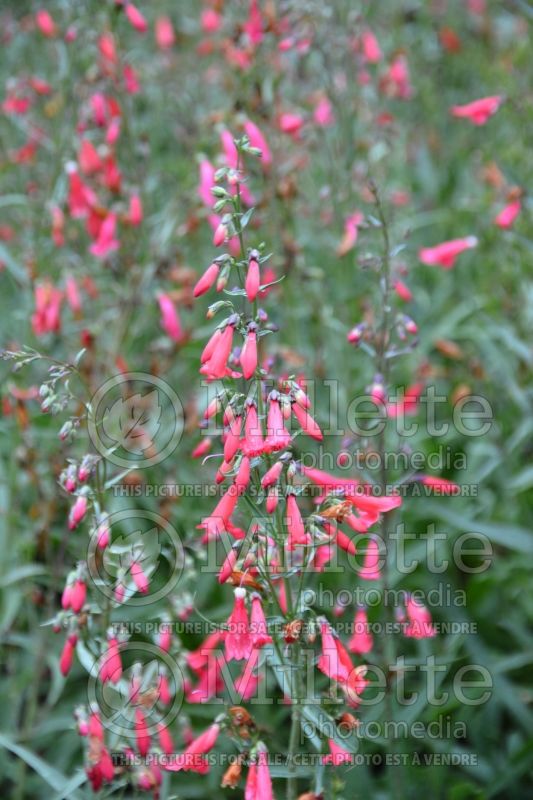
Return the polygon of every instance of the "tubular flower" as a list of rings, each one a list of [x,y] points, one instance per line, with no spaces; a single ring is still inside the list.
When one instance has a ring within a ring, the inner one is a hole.
[[[479,240],[474,236],[469,236],[464,238],[444,242],[431,248],[423,248],[419,250],[419,260],[426,265],[434,265],[442,267],[444,269],[452,269],[457,258],[462,252],[477,246]]]
[[[269,408],[267,417],[265,447],[265,452],[271,453],[286,448],[289,444],[291,440],[291,436],[285,427],[283,416],[280,406],[280,394],[276,391],[272,391],[269,397]]]
[[[207,772],[209,766],[207,761],[203,756],[210,752],[216,743],[220,730],[220,726],[215,722],[203,733],[191,742],[182,755],[178,755],[175,761],[164,766],[165,769],[172,771],[189,770],[203,773]]]
[[[364,608],[359,608],[356,612],[354,622],[354,632],[348,644],[348,648],[350,652],[363,655],[371,651],[373,646],[373,642],[372,635],[369,629],[367,613]]]
[[[431,638],[436,635],[436,631],[432,624],[431,615],[428,609],[423,604],[418,602],[410,596],[406,600],[406,609],[408,620],[408,625],[404,632],[405,636],[416,639]]]
[[[379,580],[381,576],[380,567],[380,556],[378,544],[374,537],[368,540],[367,548],[365,554],[363,566],[360,570],[359,573],[360,578],[367,580]]]
[[[253,401],[248,402],[245,422],[244,439],[242,448],[244,453],[248,456],[253,457],[261,455],[264,451],[264,443],[263,436],[257,413],[257,407]]]
[[[194,297],[199,297],[205,293],[216,283],[220,270],[219,264],[217,262],[213,262],[207,269],[196,284],[193,291]]]
[[[256,370],[258,361],[257,348],[257,336],[255,323],[249,323],[248,330],[244,345],[241,351],[240,358],[240,362],[243,372],[243,376],[247,381],[252,377]]]
[[[118,640],[114,638],[109,638],[107,649],[101,660],[99,673],[99,677],[103,684],[109,681],[114,684],[118,683],[122,675],[122,664],[119,651],[119,645]]]
[[[246,590],[239,587],[234,590],[235,601],[233,610],[227,622],[228,629],[224,634],[226,660],[241,660],[249,657],[252,649],[253,643],[247,609],[245,604]]]
[[[268,633],[267,625],[263,609],[261,598],[259,594],[252,595],[251,614],[251,627],[252,647],[258,649],[268,644],[272,644],[272,638]]]
[[[257,749],[255,758],[249,768],[245,789],[244,800],[274,800],[271,778],[268,763],[268,752],[262,743],[259,743]]]
[[[287,546],[287,550],[291,551],[300,545],[308,545],[311,540],[309,534],[306,532],[299,508],[294,494],[289,494],[286,503],[285,524],[288,531]]]
[[[489,118],[497,112],[503,101],[503,96],[490,96],[476,100],[464,105],[456,105],[451,107],[450,112],[453,116],[468,119],[473,125],[480,126],[485,125]]]

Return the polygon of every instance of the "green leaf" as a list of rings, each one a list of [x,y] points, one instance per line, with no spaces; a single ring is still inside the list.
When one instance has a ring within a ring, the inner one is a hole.
[[[0,733],[0,745],[14,754],[24,761],[29,766],[51,787],[59,793],[59,797],[80,798],[79,794],[72,789],[82,784],[81,782],[71,787],[72,780],[70,780],[60,772],[31,751],[15,742],[6,734]]]

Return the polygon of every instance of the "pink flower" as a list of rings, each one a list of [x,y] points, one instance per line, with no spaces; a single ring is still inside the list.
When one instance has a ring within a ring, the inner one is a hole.
[[[176,342],[180,342],[183,337],[183,331],[177,310],[169,295],[160,292],[157,298],[160,307],[161,317],[160,323],[162,328],[171,339]]]
[[[359,572],[359,577],[366,580],[379,580],[381,576],[380,569],[380,556],[378,544],[374,538],[370,538],[367,547],[365,554],[363,565]]]
[[[143,209],[142,202],[140,196],[135,192],[130,199],[128,214],[128,223],[136,227],[140,225],[143,219]]]
[[[90,253],[99,258],[104,258],[110,253],[119,248],[119,241],[115,239],[116,227],[116,214],[109,213],[102,224],[96,241],[90,246]]]
[[[81,610],[85,603],[87,591],[86,583],[83,580],[77,579],[72,586],[69,595],[70,607],[75,614],[78,614]]]
[[[76,500],[69,513],[68,526],[70,531],[74,530],[80,523],[83,519],[86,513],[88,501],[86,495],[79,495]]]
[[[499,227],[503,229],[508,229],[512,227],[521,210],[521,200],[515,200],[504,207],[494,219],[494,223]]]
[[[410,302],[413,298],[412,292],[410,290],[401,280],[396,280],[393,284],[395,292],[402,300],[406,302]]]
[[[250,400],[248,403],[245,422],[244,440],[242,448],[244,453],[250,457],[254,457],[260,455],[264,452],[264,444],[262,432],[257,413],[257,408],[254,402]]]
[[[194,297],[198,297],[204,294],[214,285],[217,280],[220,270],[219,263],[213,262],[203,274],[196,284],[193,291]]]
[[[225,645],[225,653],[227,661],[234,660],[241,660],[249,657],[252,650],[252,639],[248,614],[245,603],[246,589],[238,587],[234,591],[235,600],[233,610],[227,622],[227,630],[224,637]]]
[[[436,635],[436,631],[432,624],[430,612],[422,603],[418,602],[410,596],[406,600],[406,609],[409,623],[404,633],[406,637],[418,639],[431,638]]]
[[[256,756],[249,768],[244,795],[244,800],[274,800],[271,777],[268,765],[268,752],[262,743],[259,743],[257,747]]]
[[[363,221],[364,217],[362,213],[357,211],[346,219],[344,233],[343,237],[337,248],[337,255],[341,257],[347,254],[355,246],[358,235],[358,227]]]
[[[240,546],[235,544],[230,550],[222,565],[218,575],[218,582],[222,584],[226,582],[233,572],[238,559]]]
[[[287,498],[286,505],[285,524],[288,532],[287,545],[287,550],[294,550],[299,545],[307,545],[311,541],[309,535],[305,530],[304,523],[294,494],[289,494]]]
[[[199,165],[199,176],[198,195],[207,208],[212,208],[216,200],[210,189],[215,185],[215,169],[211,163],[205,158],[201,158]]]
[[[228,237],[228,231],[227,226],[223,223],[219,223],[216,228],[214,232],[213,239],[213,244],[215,247],[219,247],[224,244]]]
[[[354,758],[353,754],[348,751],[341,746],[333,739],[328,739],[330,753],[326,755],[322,756],[322,763],[327,764],[331,764],[335,766],[338,766],[344,763],[353,763]]]
[[[353,665],[348,653],[336,635],[334,635],[329,624],[326,620],[322,620],[320,626],[322,647],[322,651],[317,663],[318,669],[331,679],[342,684],[348,681],[353,670]]]
[[[418,479],[422,484],[435,490],[435,494],[444,496],[455,495],[459,494],[461,490],[459,485],[452,481],[447,479],[434,476],[424,475],[419,475]]]
[[[164,765],[164,768],[171,771],[189,770],[203,773],[207,771],[209,764],[201,757],[208,753],[214,746],[217,740],[220,730],[220,726],[215,722],[203,733],[191,742],[182,755],[178,755],[175,763]]]
[[[292,411],[301,427],[306,434],[315,440],[322,441],[323,435],[318,425],[312,416],[308,412],[307,410],[303,408],[295,401],[291,406]]]
[[[420,261],[427,265],[436,265],[445,269],[449,269],[453,268],[456,258],[463,252],[477,246],[479,240],[474,236],[469,236],[464,238],[447,241],[430,248],[421,248],[418,255]]]
[[[148,25],[146,20],[142,14],[133,4],[128,2],[125,6],[125,12],[129,22],[136,30],[142,33],[146,32],[148,28]]]
[[[285,112],[279,116],[278,123],[279,127],[282,132],[297,138],[304,124],[304,120],[302,116],[298,114]]]
[[[249,325],[245,341],[240,356],[240,363],[243,371],[243,375],[246,380],[249,380],[253,375],[257,367],[258,358],[257,353],[257,336],[254,322]]]
[[[78,161],[81,171],[88,175],[99,171],[102,167],[102,162],[95,147],[89,139],[82,139],[78,156]]]
[[[365,30],[361,36],[361,41],[363,56],[368,63],[375,64],[379,62],[383,56],[377,39],[371,30]]]
[[[201,14],[201,22],[202,30],[206,33],[214,33],[220,28],[222,21],[221,15],[211,8],[205,8]]]
[[[245,282],[245,288],[248,299],[250,303],[254,302],[259,291],[260,285],[260,273],[259,264],[256,258],[251,257],[249,261]]]
[[[369,629],[367,613],[365,609],[359,608],[356,612],[354,622],[354,632],[348,644],[348,648],[352,653],[361,654],[365,654],[371,651],[373,646],[373,642],[372,635]]]
[[[59,663],[61,674],[66,678],[72,667],[75,649],[76,648],[77,638],[74,634],[67,637],[61,654]]]
[[[247,20],[243,26],[243,30],[247,35],[250,42],[253,46],[259,45],[263,38],[263,34],[262,30],[263,26],[262,18],[258,2],[258,0],[250,0],[249,11],[249,15]]]
[[[202,366],[200,372],[205,375],[210,379],[219,379],[225,377],[227,373],[227,364],[233,345],[233,337],[235,328],[235,324],[231,320],[217,336],[213,336],[204,350],[203,357],[206,352],[208,346],[212,343],[212,347],[209,347],[209,357]]]
[[[143,570],[139,562],[135,561],[131,565],[131,573],[133,581],[138,591],[145,595],[149,589],[149,583],[148,579]]]
[[[252,596],[251,619],[251,624],[252,646],[255,648],[261,648],[266,645],[272,643],[272,637],[269,635],[260,595],[255,594]]]
[[[97,205],[97,199],[92,189],[84,184],[77,171],[75,165],[68,166],[69,183],[68,204],[70,216],[74,219],[79,218],[84,218],[93,206]]]
[[[268,168],[272,162],[272,155],[267,142],[263,134],[255,123],[250,120],[246,120],[244,123],[244,130],[250,142],[251,146],[260,150],[261,152],[261,164],[264,168]]]
[[[109,638],[107,649],[100,662],[99,677],[103,684],[109,681],[114,684],[118,683],[122,675],[122,665],[120,656],[118,639],[113,638]]]
[[[407,60],[404,55],[398,55],[391,64],[384,80],[385,87],[388,88],[392,96],[405,100],[411,99],[413,93],[413,89],[410,82],[409,69]]]
[[[39,9],[36,13],[35,17],[36,23],[39,29],[44,36],[50,38],[55,36],[57,32],[57,28],[53,19],[48,11],[44,9]]]
[[[228,129],[223,129],[220,134],[221,143],[224,151],[226,164],[229,168],[236,170],[238,166],[238,153],[233,136]]]
[[[149,751],[151,739],[149,734],[145,716],[143,712],[140,708],[135,708],[135,721],[134,725],[136,738],[137,748],[142,757],[146,757]]]
[[[58,332],[61,327],[61,303],[63,298],[63,294],[60,290],[55,288],[50,282],[35,286],[35,310],[31,318],[32,328],[35,335],[40,336],[50,332]]]
[[[467,119],[473,124],[479,126],[486,124],[489,118],[495,114],[498,110],[503,101],[503,96],[491,96],[479,99],[464,105],[456,105],[451,107],[450,112],[453,116]]]
[[[331,103],[327,97],[322,97],[315,107],[313,114],[313,118],[316,124],[322,127],[327,127],[333,125],[335,121],[333,110]]]
[[[155,23],[155,36],[158,47],[162,50],[171,49],[175,43],[175,36],[172,23],[169,17],[166,16],[158,17]]]
[[[278,482],[283,466],[283,461],[278,461],[267,471],[261,480],[261,485],[264,489],[274,485]]]
[[[286,448],[289,444],[291,440],[291,436],[285,427],[282,412],[280,406],[280,397],[278,391],[272,391],[269,397],[269,408],[267,418],[267,433],[265,441],[265,452],[274,452]]]
[[[166,727],[162,721],[158,725],[158,738],[161,749],[167,756],[174,752],[174,745],[171,734]]]

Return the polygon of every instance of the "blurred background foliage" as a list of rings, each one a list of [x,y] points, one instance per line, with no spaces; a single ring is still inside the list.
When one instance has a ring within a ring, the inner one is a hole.
[[[495,417],[488,434],[467,438],[453,429],[437,443],[421,431],[411,445],[426,456],[440,446],[451,455],[441,475],[478,490],[472,497],[414,498],[405,501],[402,518],[407,530],[421,535],[431,525],[446,538],[435,543],[441,557],[451,559],[453,544],[464,532],[475,531],[488,537],[495,553],[489,570],[467,575],[452,565],[444,575],[430,575],[422,564],[402,582],[402,588],[430,590],[441,585],[467,593],[464,608],[445,602],[432,610],[436,622],[474,622],[478,632],[402,644],[410,664],[434,654],[447,669],[442,686],[449,689],[458,667],[474,662],[488,668],[494,684],[489,703],[468,707],[452,699],[438,708],[423,702],[394,712],[415,721],[449,720],[442,738],[402,741],[397,750],[410,753],[476,753],[478,765],[398,767],[398,797],[522,798],[531,791],[533,760],[532,666],[533,658],[532,541],[533,437],[531,365],[533,227],[531,219],[533,112],[531,36],[533,9],[527,2],[488,2],[485,13],[475,15],[463,2],[366,2],[297,0],[264,4],[313,38],[305,58],[289,53],[280,66],[275,37],[267,34],[248,71],[227,63],[219,49],[201,48],[200,5],[192,0],[139,2],[152,27],[144,37],[132,30],[108,1],[43,1],[62,29],[76,26],[76,45],[40,37],[31,18],[40,4],[4,1],[0,9],[3,93],[14,79],[36,74],[52,85],[52,94],[38,100],[29,117],[43,132],[35,160],[18,164],[9,155],[27,141],[28,119],[0,114],[0,222],[15,233],[0,241],[0,322],[2,346],[13,350],[25,343],[57,359],[71,361],[80,347],[80,331],[89,328],[96,342],[89,356],[93,388],[114,372],[119,355],[131,369],[162,375],[177,390],[186,408],[186,433],[172,459],[141,476],[148,483],[211,483],[213,469],[189,458],[197,441],[198,359],[209,329],[202,303],[192,307],[187,267],[199,274],[212,258],[211,234],[196,194],[198,153],[216,159],[220,124],[235,130],[242,112],[261,125],[274,153],[274,167],[267,178],[253,165],[251,183],[258,207],[250,240],[266,241],[276,273],[287,277],[264,303],[281,332],[273,345],[295,371],[338,382],[337,407],[341,428],[351,399],[372,380],[370,360],[346,342],[346,332],[369,312],[369,299],[377,294],[371,256],[379,252],[379,234],[371,227],[361,231],[356,248],[341,258],[336,253],[346,217],[357,209],[374,214],[366,186],[370,178],[379,186],[391,224],[391,237],[415,298],[404,309],[419,324],[419,346],[399,364],[394,379],[401,386],[422,375],[449,399],[439,411],[441,421],[452,421],[452,401],[467,390],[489,399]],[[0,725],[0,762],[4,797],[90,797],[80,775],[81,751],[72,716],[73,706],[86,701],[87,674],[79,663],[65,682],[58,671],[59,643],[45,623],[55,615],[66,574],[85,551],[84,533],[66,533],[67,502],[56,483],[67,456],[86,452],[82,436],[73,446],[58,442],[59,419],[41,414],[37,401],[14,401],[12,386],[40,385],[47,365],[37,362],[18,374],[2,365],[4,413],[0,421],[0,619],[2,646]],[[66,189],[65,164],[77,156],[79,110],[98,85],[97,36],[108,28],[140,76],[141,92],[122,96],[125,129],[117,151],[125,182],[141,191],[146,219],[140,231],[125,232],[120,256],[105,268],[87,253],[88,237],[73,225],[64,248],[56,249],[50,236],[49,206],[62,204]],[[35,281],[47,275],[58,284],[66,271],[94,279],[100,297],[86,302],[81,320],[65,313],[61,333],[36,341],[30,326]],[[362,84],[348,43],[366,25],[375,32],[387,61],[400,52],[407,58],[414,93],[408,102],[385,96],[376,77]],[[137,504],[167,514],[195,559],[196,525],[213,501],[114,498],[113,509]],[[280,111],[298,110],[309,118],[316,93],[327,92],[337,121],[329,128],[308,125],[297,143],[279,131],[274,123]],[[330,788],[330,797],[387,797],[380,768],[337,769]],[[450,272],[421,265],[416,257],[419,247],[474,234],[480,241]],[[209,617],[223,620],[230,611],[230,594],[205,575],[174,606],[191,601]],[[156,291],[176,291],[188,341],[172,349],[159,330]],[[480,129],[448,115],[449,106],[492,94],[505,95],[504,107]],[[207,776],[184,775],[164,783],[162,797],[202,798],[219,791],[220,769]],[[512,186],[524,192],[524,208],[513,230],[501,231],[491,222]],[[153,21],[164,12],[172,18],[177,42],[170,52],[158,52],[153,39]],[[226,3],[223,12],[228,37],[247,16],[247,2]],[[280,704],[261,719],[272,736],[283,726],[288,711]],[[186,710],[197,730],[217,713],[208,705]],[[321,389],[317,397],[318,420],[327,420],[329,393]],[[382,752],[383,743],[361,740],[361,753]],[[330,436],[323,449],[338,453],[342,437]],[[466,723],[466,736],[456,741],[452,733],[456,722]],[[339,590],[347,578],[333,576],[325,584]],[[453,468],[457,455],[464,454],[466,469]],[[197,646],[199,638],[183,636],[184,647]],[[409,547],[413,554],[423,552],[419,537]],[[116,619],[138,618],[126,607]],[[408,202],[395,205],[394,194],[402,191]],[[153,618],[169,610],[164,600]]]

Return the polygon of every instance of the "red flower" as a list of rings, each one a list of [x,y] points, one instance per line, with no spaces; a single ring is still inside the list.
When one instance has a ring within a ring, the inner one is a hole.
[[[215,722],[203,733],[191,742],[182,755],[178,755],[175,763],[165,765],[165,769],[172,771],[189,770],[197,772],[204,773],[208,771],[209,766],[206,760],[201,757],[207,754],[213,748],[217,740],[220,730],[220,726]]]
[[[492,115],[496,113],[503,101],[503,96],[491,96],[479,99],[464,105],[456,105],[451,107],[450,112],[453,116],[467,119],[473,124],[479,126],[484,125]]]
[[[276,451],[286,448],[289,444],[291,440],[291,436],[285,427],[282,412],[280,406],[280,394],[276,391],[272,391],[269,397],[269,408],[267,418],[267,433],[265,443],[265,451],[270,453]]]
[[[228,628],[224,635],[225,647],[225,653],[227,661],[234,660],[241,660],[249,657],[252,650],[252,639],[248,614],[245,603],[246,589],[238,587],[234,591],[235,600],[233,610],[227,622]]]
[[[447,241],[430,248],[423,248],[419,250],[419,258],[422,263],[429,265],[436,265],[448,270],[454,267],[455,261],[460,254],[466,250],[477,246],[479,240],[474,236],[469,236],[464,238]]]

